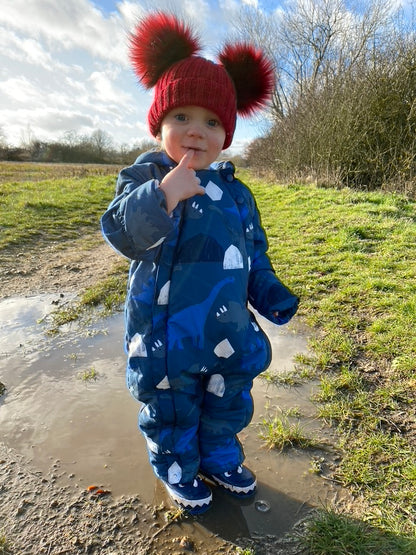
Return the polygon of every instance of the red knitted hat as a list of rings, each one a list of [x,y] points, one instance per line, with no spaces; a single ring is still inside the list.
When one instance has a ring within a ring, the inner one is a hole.
[[[235,88],[229,76],[223,67],[201,57],[192,56],[175,64],[161,76],[156,84],[154,92],[154,100],[148,114],[149,128],[154,137],[159,133],[161,123],[166,114],[174,108],[191,105],[200,106],[216,113],[220,120],[226,133],[224,149],[230,145],[235,130],[237,109]]]
[[[250,115],[263,106],[273,90],[274,76],[272,65],[262,52],[251,45],[241,43],[224,47],[217,63],[195,55],[200,50],[197,38],[192,34],[191,29],[172,15],[158,12],[148,16],[138,24],[131,38],[130,56],[135,71],[141,83],[147,88],[155,87],[153,103],[148,114],[149,127],[153,136],[158,136],[163,118],[168,112],[181,106],[192,105],[201,106],[217,114],[226,132],[223,149],[230,147],[235,129],[237,112],[244,116]]]

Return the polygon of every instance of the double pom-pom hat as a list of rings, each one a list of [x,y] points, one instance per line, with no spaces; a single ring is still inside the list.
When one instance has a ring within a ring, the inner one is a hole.
[[[218,64],[195,54],[201,50],[198,38],[188,25],[171,14],[157,12],[147,16],[139,22],[130,38],[130,57],[133,68],[141,84],[148,89],[154,88],[154,99],[148,114],[149,129],[154,137],[159,134],[162,120],[171,110],[182,106],[193,105],[205,108],[217,114],[226,132],[223,149],[230,147],[235,129],[237,114],[247,118],[265,106],[274,88],[274,70],[271,62],[260,49],[248,43],[225,44],[218,56]]]

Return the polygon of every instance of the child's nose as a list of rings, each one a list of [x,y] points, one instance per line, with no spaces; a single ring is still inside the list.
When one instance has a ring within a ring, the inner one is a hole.
[[[196,122],[192,122],[189,127],[188,130],[188,134],[191,136],[197,136],[202,137],[204,134],[204,127],[202,123]]]

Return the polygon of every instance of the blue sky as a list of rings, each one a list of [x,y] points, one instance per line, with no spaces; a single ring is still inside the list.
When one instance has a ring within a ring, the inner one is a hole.
[[[206,49],[203,53],[211,58],[233,30],[232,23],[240,9],[246,5],[271,13],[279,8],[284,1],[274,0],[64,0],[1,0],[0,19],[0,130],[9,144],[17,145],[34,138],[47,141],[61,138],[66,131],[90,135],[96,128],[105,131],[112,137],[115,144],[132,146],[141,140],[150,138],[147,128],[146,118],[153,94],[140,88],[129,65],[127,50],[127,32],[132,29],[137,18],[150,8],[173,9],[188,16],[199,31]],[[264,117],[253,120],[238,120],[231,153],[241,152],[246,144],[263,133],[268,120]],[[397,5],[410,0],[393,0]]]
[[[127,34],[138,17],[150,8],[168,9],[173,7],[190,17],[198,29],[207,48],[204,54],[212,57],[218,47],[224,41],[236,12],[244,5],[262,6],[261,1],[253,0],[68,0],[64,2],[53,0],[2,0],[0,14],[0,128],[8,144],[18,145],[33,138],[44,140],[60,139],[68,131],[88,135],[98,128],[109,133],[115,144],[133,145],[141,140],[150,138],[147,128],[146,118],[153,94],[139,87],[129,64],[126,45]],[[265,126],[257,120],[239,121],[232,148],[232,153],[241,151],[248,142],[263,132]],[[269,9],[280,3],[267,1],[263,7]]]

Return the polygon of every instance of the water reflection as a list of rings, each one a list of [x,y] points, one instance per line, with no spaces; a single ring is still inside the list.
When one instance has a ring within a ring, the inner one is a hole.
[[[36,468],[47,472],[57,460],[62,478],[70,476],[74,484],[84,488],[91,484],[98,484],[112,491],[112,495],[137,494],[147,503],[169,504],[164,488],[155,478],[148,462],[146,448],[136,425],[138,405],[125,388],[122,313],[94,323],[89,330],[75,328],[56,338],[47,338],[39,321],[55,308],[53,295],[35,297],[5,299],[0,304],[0,380],[7,385],[7,394],[0,399],[0,426],[3,442],[31,459]],[[314,407],[309,399],[313,383],[297,388],[276,388],[257,378],[254,389],[255,409],[252,425],[240,435],[247,457],[247,464],[256,472],[259,484],[257,493],[252,499],[242,502],[214,488],[214,509],[199,518],[197,523],[184,523],[185,528],[200,526],[228,540],[260,534],[281,534],[287,531],[313,506],[321,506],[337,494],[334,486],[310,472],[312,453],[293,450],[283,454],[265,448],[258,436],[258,426],[265,414],[281,407],[299,406],[305,426],[319,433],[319,424],[314,417]],[[278,328],[262,322],[271,339],[273,350],[272,370],[288,372],[292,367],[294,354],[307,351],[306,336],[286,328]],[[92,368],[97,376],[95,381],[83,381],[82,376]]]

